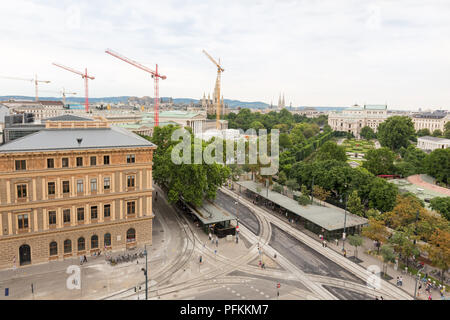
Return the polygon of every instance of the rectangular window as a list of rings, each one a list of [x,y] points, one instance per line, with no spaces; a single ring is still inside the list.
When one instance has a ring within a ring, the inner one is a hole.
[[[26,170],[26,160],[15,160],[15,170]]]
[[[111,213],[111,205],[109,204],[105,204],[104,207],[104,217],[106,218],[110,217]]]
[[[96,156],[91,156],[90,159],[90,165],[92,166],[96,166],[96,162],[97,158]]]
[[[91,191],[97,191],[97,179],[93,178],[95,179],[91,179]]]
[[[135,176],[133,175],[129,176],[127,176],[127,187],[130,188],[135,187]]]
[[[135,214],[135,202],[133,201],[131,202],[127,202],[127,215],[131,215]]]
[[[62,158],[62,167],[65,168],[69,167],[69,158]]]
[[[84,221],[84,209],[82,206],[81,208],[77,208],[77,220],[80,221]]]
[[[70,182],[68,181],[63,181],[62,184],[62,192],[65,193],[69,193],[70,191]]]
[[[83,181],[84,180],[81,179],[77,180],[77,193],[83,193]]]
[[[49,158],[48,160],[47,158],[47,168],[54,168],[54,160],[53,158]]]
[[[49,218],[49,225],[56,225],[56,211],[50,211],[48,212]]]
[[[22,185],[17,185],[17,197],[20,198],[26,198],[27,196],[27,185],[25,184],[20,184]]]
[[[18,229],[21,230],[28,229],[28,214],[20,214],[22,215],[18,215]]]
[[[77,167],[79,167],[83,166],[83,158],[81,157],[77,157],[76,159],[76,163]]]
[[[127,163],[135,163],[135,155],[133,154],[131,155],[127,155]]]
[[[71,217],[70,209],[64,209],[63,212],[63,222],[66,223],[70,223]]]
[[[108,155],[104,155],[103,160],[104,160],[103,163],[105,165],[109,165],[110,163],[110,156]]]
[[[90,210],[91,210],[91,219],[97,219],[98,217],[98,211],[97,206],[92,206]]]
[[[110,177],[105,177],[104,180],[104,185],[103,183],[104,189],[105,190],[109,190],[110,188]]]
[[[55,182],[48,182],[48,195],[55,195]]]

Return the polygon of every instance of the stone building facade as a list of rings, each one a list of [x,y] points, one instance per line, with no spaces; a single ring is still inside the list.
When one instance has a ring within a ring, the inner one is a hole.
[[[328,116],[328,123],[334,131],[343,131],[351,133],[357,138],[360,138],[360,131],[364,126],[368,126],[377,132],[378,125],[388,118],[387,109],[387,105],[365,105],[362,107],[355,104],[353,107],[347,108],[340,112],[330,112]]]
[[[77,121],[70,123],[47,122],[46,129],[0,146],[0,268],[40,263],[82,255],[87,255],[97,251],[123,249],[137,246],[144,243],[152,244],[152,155],[156,146],[146,140],[123,129],[111,127],[105,122],[98,123]]]
[[[445,128],[444,127],[447,122],[450,121],[450,114],[442,111],[437,111],[433,112],[425,112],[419,113],[412,115],[412,120],[414,124],[414,127],[416,131],[423,129],[429,129],[430,133],[432,133],[436,130],[441,130],[439,131],[444,132]]]

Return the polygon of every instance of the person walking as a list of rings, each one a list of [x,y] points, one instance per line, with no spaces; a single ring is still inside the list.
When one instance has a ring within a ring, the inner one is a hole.
[[[87,264],[88,261],[86,255],[84,255],[83,263],[86,262]]]
[[[403,280],[402,276],[400,276],[399,281],[399,286],[402,286],[403,284]]]
[[[396,285],[399,286],[399,276],[397,276],[396,281]]]
[[[216,247],[218,247],[218,241],[219,243],[218,237],[217,235],[216,238]]]
[[[84,257],[82,256],[80,256],[80,265],[82,265],[84,260]]]
[[[327,242],[328,241],[324,240],[324,247],[327,248]]]

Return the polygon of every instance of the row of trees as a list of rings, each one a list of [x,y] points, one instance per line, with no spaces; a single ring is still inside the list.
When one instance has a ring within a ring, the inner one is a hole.
[[[230,113],[223,118],[228,121],[228,127],[232,129],[241,129],[246,130],[250,128],[257,129],[264,128],[268,130],[275,129],[279,129],[283,132],[288,132],[298,123],[313,123],[319,126],[324,126],[328,124],[328,119],[326,115],[322,115],[316,118],[307,118],[305,115],[293,114],[286,109],[283,109],[278,112],[274,111],[264,114],[257,112],[251,112],[251,109],[240,109],[238,113]]]

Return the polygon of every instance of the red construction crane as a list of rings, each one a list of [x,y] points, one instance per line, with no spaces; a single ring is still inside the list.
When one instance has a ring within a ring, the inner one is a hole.
[[[87,113],[89,111],[88,92],[88,79],[94,80],[96,78],[92,76],[89,76],[87,72],[87,68],[85,68],[85,72],[83,73],[79,71],[73,69],[56,63],[53,63],[53,65],[57,66],[64,69],[77,74],[81,75],[82,77],[85,81],[85,109]]]
[[[38,80],[37,76],[36,74],[34,79],[23,78],[13,77],[1,76],[0,78],[16,80],[22,80],[27,81],[34,82],[35,86],[35,100],[38,101],[38,84],[41,83],[50,83],[50,81],[44,80]]]
[[[156,128],[159,124],[159,113],[158,109],[159,105],[159,77],[163,80],[167,78],[166,76],[158,73],[158,65],[156,64],[155,72],[148,68],[135,61],[125,57],[118,53],[110,49],[106,49],[105,52],[136,67],[147,72],[151,74],[151,75],[154,80],[154,125]]]

